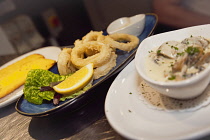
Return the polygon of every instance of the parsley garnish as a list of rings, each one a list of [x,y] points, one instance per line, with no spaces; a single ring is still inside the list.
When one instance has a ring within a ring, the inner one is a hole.
[[[178,50],[178,47],[176,47],[172,45],[171,48],[176,49],[174,50]]]
[[[184,51],[186,52],[190,55],[195,55],[193,54],[197,53],[201,51],[196,47],[189,47]]]
[[[157,54],[160,54],[161,52],[161,50],[157,50]]]
[[[175,50],[178,50],[178,47],[174,47]]]
[[[177,56],[183,56],[184,54],[184,52],[180,53],[177,53]]]
[[[173,80],[177,78],[175,77],[177,76],[173,75],[172,76],[167,79],[169,80]]]

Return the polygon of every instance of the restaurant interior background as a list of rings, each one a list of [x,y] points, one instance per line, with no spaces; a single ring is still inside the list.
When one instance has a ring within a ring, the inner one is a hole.
[[[151,12],[151,0],[35,0],[0,0],[0,35],[1,39],[0,52],[0,56],[5,55],[17,53],[22,54],[37,48],[48,46],[65,46],[72,45],[76,39],[80,39],[87,33],[91,30],[100,31],[105,30],[109,23],[116,19],[120,17],[128,16],[132,16],[136,14],[143,13],[147,13]]]

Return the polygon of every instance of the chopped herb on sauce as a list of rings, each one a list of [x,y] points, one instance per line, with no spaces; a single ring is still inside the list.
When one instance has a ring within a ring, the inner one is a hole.
[[[178,47],[176,47],[172,45],[171,48],[176,49],[174,50],[178,50]]]
[[[178,47],[174,47],[175,50],[178,50]]]
[[[190,55],[194,55],[196,53],[200,52],[198,48],[194,47],[188,47],[185,51]]]
[[[183,56],[185,52],[180,52],[182,53],[177,53],[177,56]]]
[[[175,74],[174,76],[173,74],[172,76],[167,79],[170,80],[175,80],[176,78]]]
[[[161,52],[161,50],[157,50],[157,54],[160,54]]]

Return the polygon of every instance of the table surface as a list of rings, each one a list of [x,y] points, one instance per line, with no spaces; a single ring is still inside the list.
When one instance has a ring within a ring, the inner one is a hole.
[[[45,117],[30,117],[24,116],[16,112],[15,107],[15,103],[9,105],[3,108],[0,108],[0,139],[5,140],[34,140],[32,139],[41,140],[72,140],[76,139],[83,140],[126,140],[115,131],[113,129],[108,122],[105,115],[104,110],[104,105],[106,94],[113,80],[115,79],[116,75],[112,76],[106,83],[101,85],[96,93],[103,96],[97,96],[97,98],[92,99],[88,104],[81,108],[72,112],[71,110],[66,109],[58,113]],[[19,55],[8,55],[6,56],[0,56],[0,66],[7,62],[17,57]],[[200,139],[202,140],[206,140],[210,139],[210,136],[206,137]]]

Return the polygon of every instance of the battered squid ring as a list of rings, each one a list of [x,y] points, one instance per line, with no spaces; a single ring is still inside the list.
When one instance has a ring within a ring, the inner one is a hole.
[[[71,56],[72,48],[63,48],[58,57],[57,66],[58,66],[58,70],[60,75],[65,75],[75,72],[77,70],[74,66],[71,61]]]
[[[83,37],[82,40],[83,43],[91,41],[99,41],[100,42],[104,40],[105,36],[104,36],[102,31],[98,32],[99,31],[91,31]]]
[[[85,43],[91,41],[96,41],[103,42],[103,41],[105,38],[105,36],[104,36],[102,31],[98,32],[99,31],[90,31],[89,33],[84,36],[80,42],[81,43]],[[87,49],[85,53],[86,56],[90,56],[95,54],[99,52],[97,50],[93,50]]]
[[[93,49],[95,50],[91,49],[86,49],[84,53],[86,57],[91,56],[99,52],[100,51]],[[83,41],[78,39],[79,40],[76,40],[74,44],[75,46],[79,46],[85,43]]]
[[[95,68],[103,65],[109,61],[111,56],[111,52],[112,50],[108,45],[95,41],[89,41],[91,42],[82,43],[84,44],[77,45],[77,43],[76,43],[74,48],[72,49],[71,58],[72,63],[78,68],[80,68],[90,63],[93,63]],[[96,50],[99,52],[95,54],[87,57],[86,59],[85,56],[85,51],[88,50]]]
[[[128,51],[128,52],[134,49],[134,48],[138,46],[139,42],[139,41],[138,37],[132,35],[119,33],[115,33],[117,34],[112,34],[107,36],[105,39],[105,43],[110,45],[110,47],[119,49],[124,51]],[[123,41],[126,41],[126,43],[121,42]]]
[[[116,66],[116,61],[117,55],[113,52],[112,51],[111,57],[109,61],[103,65],[95,69],[94,70],[94,77],[93,75],[94,79],[97,79],[109,73],[110,70]]]

